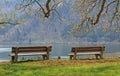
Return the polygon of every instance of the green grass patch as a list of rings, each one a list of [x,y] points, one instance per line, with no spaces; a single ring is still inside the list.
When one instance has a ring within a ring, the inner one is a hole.
[[[109,59],[111,60],[107,59],[109,60],[51,60],[32,62],[25,62],[21,63],[9,64],[0,65],[0,75],[3,76],[119,76],[120,74],[120,59]]]

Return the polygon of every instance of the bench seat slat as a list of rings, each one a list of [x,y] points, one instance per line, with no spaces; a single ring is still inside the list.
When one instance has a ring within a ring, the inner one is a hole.
[[[41,55],[47,55],[47,53],[45,52],[42,52],[38,53],[18,53],[18,56],[28,56]],[[15,56],[15,54],[13,53],[11,54],[9,55],[11,56]]]
[[[94,54],[92,55],[96,54],[100,54],[100,52],[77,52],[77,55],[83,55],[87,54],[91,55]],[[74,55],[74,53],[69,53],[71,54],[67,54],[70,55]]]

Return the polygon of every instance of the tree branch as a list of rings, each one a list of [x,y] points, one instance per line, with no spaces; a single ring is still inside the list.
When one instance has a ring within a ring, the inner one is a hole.
[[[34,1],[39,5],[45,15],[45,11],[41,4],[36,0]]]
[[[50,15],[50,10],[51,12],[49,5],[51,1],[52,0],[47,0],[46,5],[47,12],[45,13],[45,17],[47,17],[47,19]]]
[[[0,21],[0,25],[3,24],[8,24],[15,25],[20,23],[13,23],[5,21],[1,22]]]
[[[55,8],[63,1],[61,1],[55,4],[51,7],[51,10],[55,10],[53,9]]]
[[[51,12],[49,5],[51,1],[52,0],[47,0],[45,7],[44,9],[41,4],[36,0],[34,1],[39,5],[43,12],[45,18],[46,16],[48,18],[50,15],[50,10]],[[45,10],[46,7],[46,12]]]
[[[119,4],[119,0],[116,0],[117,4],[116,2],[115,11],[113,14],[113,15],[111,22],[111,26],[113,21],[114,20],[116,15],[118,12]]]
[[[112,4],[116,2],[116,0],[115,0],[111,2],[107,5],[106,10],[106,14],[108,11],[108,7]]]
[[[88,19],[92,25],[96,25],[99,21],[101,15],[104,9],[104,8],[106,1],[107,0],[102,0],[102,4],[101,5],[100,10],[97,15],[96,18],[95,22],[92,18],[88,17]]]

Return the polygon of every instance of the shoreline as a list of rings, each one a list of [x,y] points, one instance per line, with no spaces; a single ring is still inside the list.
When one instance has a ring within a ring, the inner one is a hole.
[[[104,54],[104,58],[120,58],[120,52],[105,52]],[[78,56],[78,58],[83,59],[89,59],[87,58],[92,59],[94,58],[94,55],[80,55],[82,56]],[[10,62],[10,59],[5,59],[7,60],[1,59],[0,58],[0,63],[6,63]],[[69,58],[69,56],[61,56],[60,55],[61,59],[68,60]],[[58,59],[58,56],[51,56],[50,60],[51,59]]]

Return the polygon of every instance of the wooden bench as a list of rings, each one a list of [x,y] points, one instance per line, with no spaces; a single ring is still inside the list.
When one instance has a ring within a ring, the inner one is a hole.
[[[48,59],[49,59],[50,51],[51,53],[52,46],[31,46],[29,47],[12,47],[12,53],[10,54],[12,62],[17,62],[18,60],[18,56],[37,56],[41,55],[43,58],[43,60]]]
[[[95,55],[96,59],[101,58],[102,59],[103,58],[103,54],[105,49],[105,46],[92,46],[90,47],[72,47],[71,52],[69,55],[70,59],[77,59],[77,56],[84,55],[88,55],[86,54],[91,55]]]

